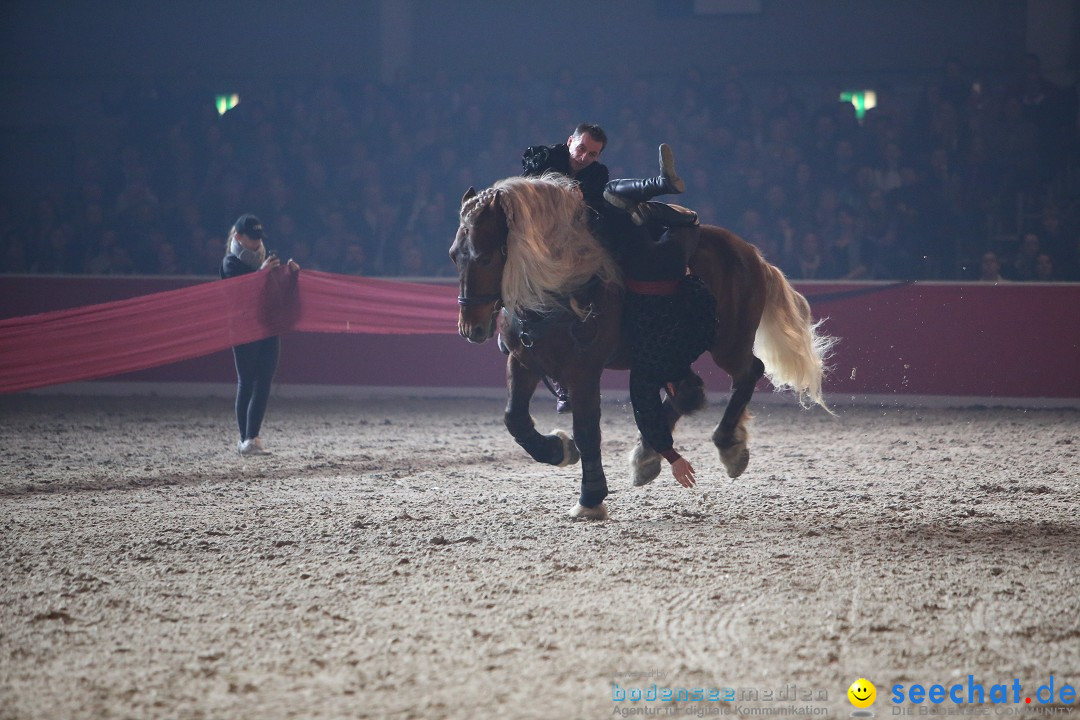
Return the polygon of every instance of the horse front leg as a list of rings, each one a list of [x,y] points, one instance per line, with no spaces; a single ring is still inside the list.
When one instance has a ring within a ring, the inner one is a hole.
[[[608,494],[607,484],[601,458],[600,399],[599,375],[587,380],[569,384],[568,389],[573,410],[573,423],[574,441],[581,455],[582,473],[581,491],[578,502],[569,512],[570,517],[603,520],[608,518],[606,506],[603,501]]]
[[[733,377],[733,386],[731,396],[723,417],[713,432],[712,441],[718,449],[721,460],[731,478],[736,478],[742,474],[748,465],[749,459],[747,423],[749,419],[747,407],[753,395],[757,381],[764,375],[764,366],[760,359],[753,355],[747,370]]]
[[[505,426],[517,443],[536,461],[561,467],[575,463],[579,458],[577,447],[567,433],[561,430],[556,430],[550,435],[542,435],[535,428],[535,424],[530,412],[531,399],[540,380],[540,375],[523,365],[512,353],[507,359],[507,375],[508,401],[504,415]]]

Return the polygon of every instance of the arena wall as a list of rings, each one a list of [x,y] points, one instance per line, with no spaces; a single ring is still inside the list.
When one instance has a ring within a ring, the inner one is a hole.
[[[839,338],[825,390],[834,397],[866,395],[1075,399],[1080,398],[1080,326],[1074,310],[1080,306],[1080,284],[857,283],[809,282],[795,285],[810,301],[816,317],[825,319],[824,330]],[[444,335],[372,335],[292,333],[285,339],[277,381],[280,386],[336,386],[498,389],[504,382],[504,362],[494,343],[469,345],[450,328]],[[13,317],[127,298],[207,282],[209,278],[18,276],[0,277],[0,316]],[[108,382],[205,384],[234,382],[231,353],[225,351],[188,361],[109,378]],[[696,365],[711,390],[728,390],[730,379],[704,358]],[[626,372],[606,373],[604,388],[626,390]]]

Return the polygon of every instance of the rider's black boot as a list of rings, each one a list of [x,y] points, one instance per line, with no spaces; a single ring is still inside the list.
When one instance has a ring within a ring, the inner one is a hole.
[[[552,380],[551,385],[557,400],[556,407],[557,414],[567,414],[572,412],[570,400],[568,392],[556,381]]]
[[[637,204],[630,212],[631,218],[636,225],[643,225],[650,221],[656,221],[660,224],[669,228],[684,227],[695,227],[701,224],[697,213],[687,208],[677,205],[650,201]]]
[[[609,182],[605,187],[604,197],[609,203],[626,212],[631,212],[634,206],[659,195],[683,193],[685,189],[685,182],[676,174],[672,149],[666,144],[660,144],[659,157],[661,174],[655,178],[637,179],[617,179]]]

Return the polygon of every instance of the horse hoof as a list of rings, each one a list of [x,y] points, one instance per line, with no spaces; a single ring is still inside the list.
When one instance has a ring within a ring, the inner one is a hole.
[[[589,508],[577,503],[568,513],[569,517],[576,520],[608,520],[607,506],[603,503],[595,507]]]
[[[720,458],[725,467],[730,478],[734,479],[738,477],[744,472],[748,465],[750,456],[749,450],[744,446],[733,446],[725,450],[720,450]]]
[[[750,456],[748,448],[748,433],[744,425],[740,424],[729,434],[723,434],[720,425],[715,429],[712,439],[719,452],[720,458],[725,467],[730,478],[737,478],[743,473],[748,465]]]
[[[643,486],[650,483],[660,474],[662,467],[661,459],[659,455],[650,449],[646,448],[639,442],[631,453],[629,461],[632,485],[636,487]]]
[[[562,460],[556,467],[564,467],[575,464],[580,461],[580,453],[573,439],[564,430],[556,430],[553,434],[561,441],[563,451]]]

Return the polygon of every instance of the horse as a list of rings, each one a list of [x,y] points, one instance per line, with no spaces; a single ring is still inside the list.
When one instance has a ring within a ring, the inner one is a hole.
[[[482,343],[497,335],[500,348],[507,353],[507,402],[503,422],[513,438],[534,460],[561,467],[582,461],[581,497],[568,514],[573,518],[606,519],[607,482],[601,460],[600,379],[604,368],[629,369],[629,350],[622,336],[623,282],[613,257],[590,232],[586,207],[573,180],[551,172],[540,177],[509,177],[479,192],[470,187],[461,199],[460,222],[448,255],[459,273],[459,334],[471,343]],[[749,465],[748,406],[758,380],[765,375],[777,390],[792,388],[803,407],[819,406],[829,411],[820,388],[833,342],[812,318],[808,302],[756,248],[727,229],[702,224],[699,244],[689,263],[689,270],[705,281],[716,300],[717,332],[709,352],[716,365],[733,377],[729,401],[711,439],[730,478],[739,477]],[[568,391],[572,412],[572,438],[562,430],[539,434],[529,411],[531,398],[543,378],[556,379]],[[705,407],[704,382],[694,373],[667,392],[663,410],[672,430],[680,417]],[[633,485],[645,485],[661,473],[661,457],[640,438],[629,459]]]

